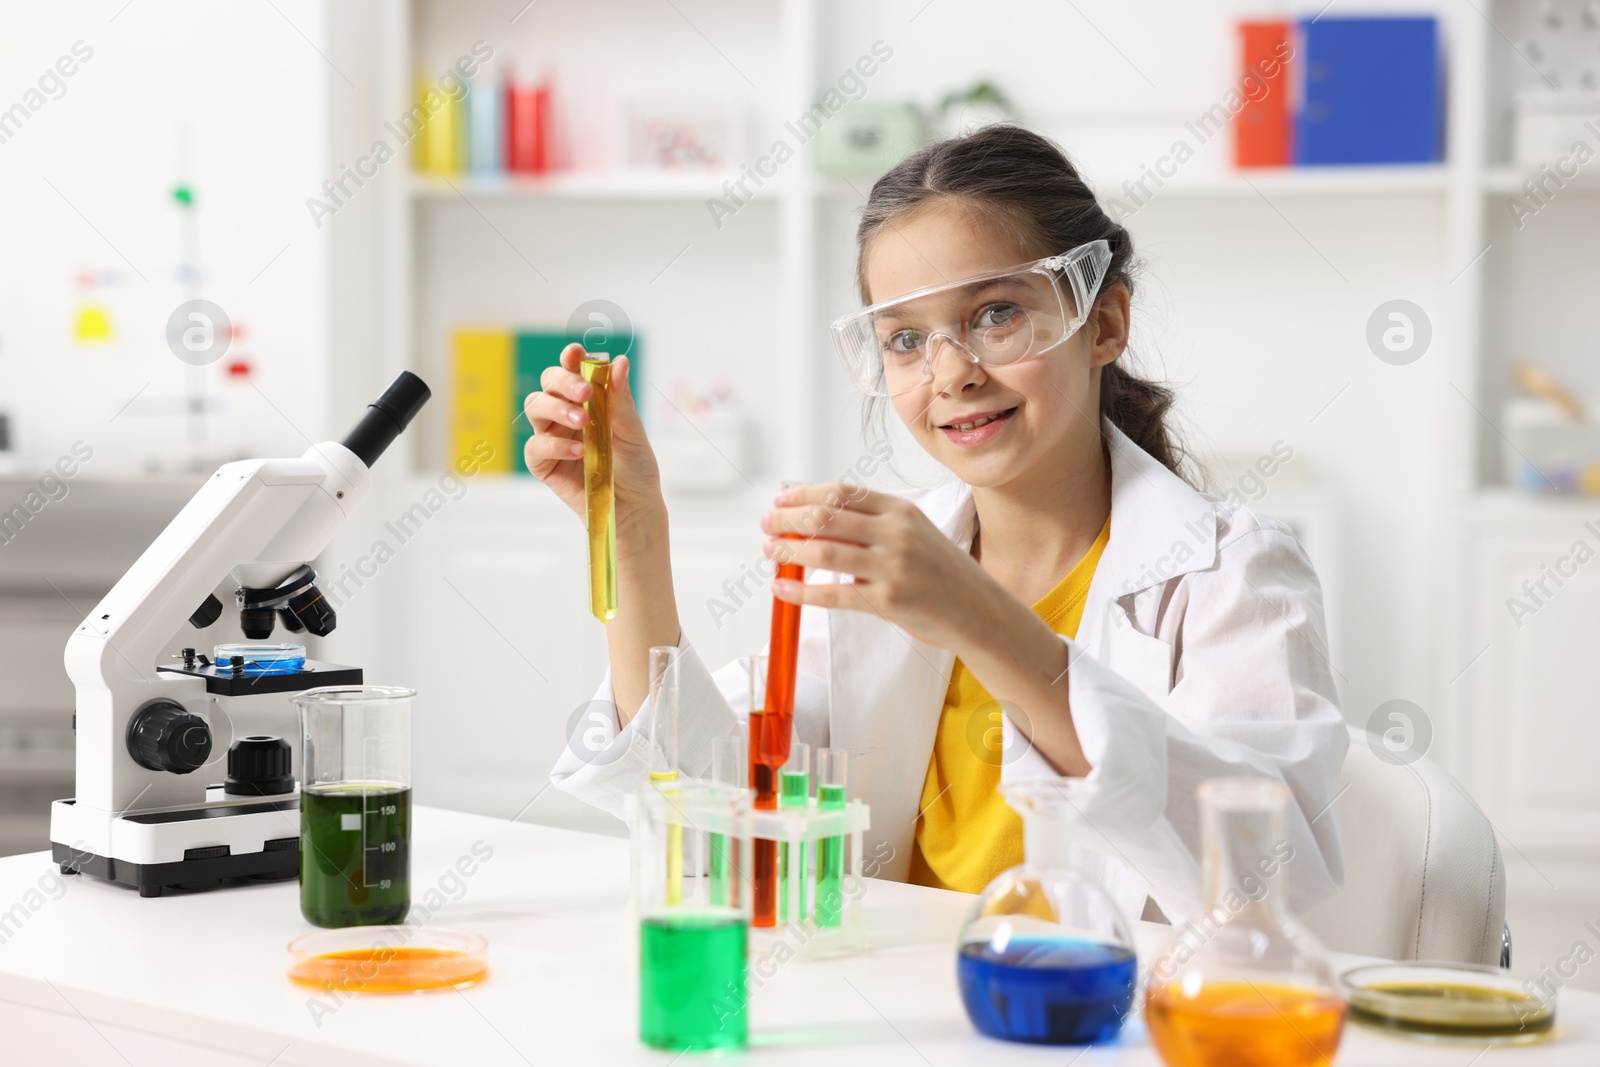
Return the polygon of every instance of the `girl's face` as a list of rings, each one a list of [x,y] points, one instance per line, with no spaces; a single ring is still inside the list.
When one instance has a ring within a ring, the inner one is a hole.
[[[921,446],[945,467],[976,488],[1030,483],[1036,474],[1063,473],[1070,462],[1099,458],[1100,434],[1098,404],[1100,367],[1119,356],[1126,341],[1127,297],[1121,285],[1105,290],[1095,312],[1074,336],[1046,353],[1003,366],[979,365],[942,338],[933,338],[931,372],[915,389],[891,398],[897,413]],[[879,229],[864,251],[863,272],[869,303],[878,303],[916,290],[1014,266],[1069,249],[1028,250],[984,212],[948,200],[921,207]],[[978,327],[1008,310],[992,294],[956,289],[929,299],[938,302],[928,312],[948,327]]]

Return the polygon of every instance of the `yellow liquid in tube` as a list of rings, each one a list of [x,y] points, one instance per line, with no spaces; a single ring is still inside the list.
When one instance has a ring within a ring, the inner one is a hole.
[[[665,900],[668,905],[678,905],[682,903],[683,857],[683,826],[674,824],[667,827],[667,863]],[[676,781],[678,776],[676,772],[653,772],[648,776],[652,782]],[[674,790],[663,790],[663,795],[671,797],[679,794]]]
[[[590,417],[583,434],[583,462],[592,614],[605,624],[616,616],[617,594],[614,498],[610,417],[610,358],[606,353],[592,353],[579,364],[580,373],[593,390],[590,400],[584,405]]]

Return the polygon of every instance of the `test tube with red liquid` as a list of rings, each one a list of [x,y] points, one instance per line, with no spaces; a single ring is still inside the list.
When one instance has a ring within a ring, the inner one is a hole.
[[[773,598],[769,648],[770,664],[763,708],[768,716],[762,738],[761,761],[775,772],[788,761],[793,722],[800,629],[801,605]],[[795,563],[780,563],[775,578],[803,583],[805,573],[803,565]],[[782,534],[783,539],[800,540],[799,534]],[[783,482],[782,489],[787,490],[799,483]]]

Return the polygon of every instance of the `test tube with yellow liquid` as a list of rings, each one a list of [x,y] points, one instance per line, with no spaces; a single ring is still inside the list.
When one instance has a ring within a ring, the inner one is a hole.
[[[655,646],[649,650],[649,696],[652,712],[649,778],[663,796],[670,798],[678,795],[676,784],[679,774],[679,650],[672,646]],[[683,856],[682,827],[678,825],[665,826],[667,852],[666,857],[665,902],[671,906],[682,903]]]
[[[608,353],[587,353],[579,365],[580,374],[592,387],[592,397],[583,405],[590,416],[583,433],[583,463],[592,615],[605,624],[615,617],[617,606],[616,552],[612,440],[610,418],[610,357]]]

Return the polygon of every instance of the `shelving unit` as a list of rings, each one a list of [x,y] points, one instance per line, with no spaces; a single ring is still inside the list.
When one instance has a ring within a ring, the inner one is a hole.
[[[1600,270],[1592,251],[1600,237],[1600,183],[1588,167],[1519,227],[1509,206],[1541,168],[1512,162],[1510,104],[1515,88],[1537,78],[1516,44],[1534,4],[1499,0],[1481,10],[1463,10],[1454,44],[1451,139],[1460,158],[1451,196],[1452,262],[1463,264],[1446,326],[1461,337],[1459,356],[1436,370],[1440,410],[1436,537],[1445,550],[1435,562],[1434,587],[1447,637],[1435,691],[1433,728],[1445,760],[1497,825],[1506,857],[1513,915],[1583,898],[1600,890],[1600,784],[1579,754],[1600,743],[1593,706],[1596,678],[1586,649],[1600,606],[1596,577],[1581,569],[1530,598],[1523,583],[1538,580],[1580,540],[1600,549],[1600,540],[1587,525],[1600,510],[1591,499],[1527,494],[1505,486],[1499,460],[1503,445],[1498,413],[1513,391],[1508,370],[1515,359],[1534,359],[1582,396],[1600,392],[1600,379],[1584,327]],[[1536,615],[1517,617],[1512,601],[1537,606]]]
[[[1504,165],[1489,168],[1485,182],[1485,193],[1492,195],[1503,195],[1518,196],[1525,195],[1524,183],[1530,180],[1537,180],[1541,178],[1538,168]],[[1562,195],[1570,191],[1581,195],[1593,195],[1600,192],[1600,173],[1590,173],[1587,168],[1574,178],[1563,179],[1564,184],[1560,191]]]
[[[447,178],[421,174],[409,174],[412,196],[418,199],[441,198],[488,198],[586,200],[692,201],[699,204],[712,197],[724,198],[723,178],[694,174],[661,174],[625,172],[557,173],[549,177],[529,178],[465,173]],[[761,201],[776,200],[782,191],[767,187],[754,191],[754,199]]]
[[[1356,196],[1419,194],[1443,194],[1447,188],[1448,168],[1442,164],[1422,165],[1266,168],[1189,178],[1179,177],[1162,186],[1155,195],[1162,197],[1211,198],[1270,196]],[[1122,196],[1122,179],[1095,180],[1097,192],[1103,196]]]
[[[391,306],[409,309],[386,346],[386,362],[448,382],[447,331],[454,326],[488,322],[561,328],[579,304],[597,297],[619,304],[641,330],[641,386],[662,385],[678,375],[702,376],[707,348],[720,357],[747,407],[755,444],[743,474],[752,483],[808,474],[813,465],[810,411],[813,388],[801,325],[811,320],[816,257],[812,177],[804,162],[796,161],[719,226],[705,203],[723,195],[723,175],[630,172],[616,168],[618,118],[579,99],[582,79],[558,82],[555,107],[564,156],[580,164],[539,178],[408,174],[387,208],[386,231],[395,250],[386,281]],[[667,16],[658,40],[628,57],[629,85],[680,85],[742,96],[753,120],[805,111],[812,97],[816,10],[812,0],[769,0],[735,9],[717,0],[698,0]],[[478,80],[561,60],[561,42],[617,43],[606,31],[611,19],[645,17],[635,4],[546,3],[525,11],[510,25],[494,5],[415,0],[397,6],[386,40],[384,114],[401,114],[411,105],[414,71],[443,66],[477,39],[492,43],[499,63]],[[754,350],[723,330],[711,330],[654,286],[668,270],[698,272],[748,302],[746,314],[765,323],[764,344]],[[437,402],[423,415],[410,459],[412,473],[443,470],[443,426],[451,398],[436,385]],[[741,66],[728,56],[742,49],[774,60],[761,68],[759,93],[746,84]],[[717,25],[721,49],[700,34],[700,24]],[[483,267],[464,293],[456,277]],[[664,236],[658,247],[637,241],[646,232]],[[559,277],[538,264],[560,261]],[[605,97],[613,107],[623,96],[620,90]],[[769,266],[751,271],[751,257]],[[504,285],[504,271],[521,277]]]
[[[1325,481],[1278,500],[1330,528],[1309,534],[1323,572],[1351,722],[1392,696],[1416,700],[1433,718],[1434,751],[1503,826],[1529,826],[1551,814],[1551,799],[1523,786],[1540,753],[1516,736],[1528,671],[1556,681],[1572,705],[1539,729],[1582,732],[1582,665],[1534,659],[1491,628],[1530,562],[1582,524],[1586,502],[1529,498],[1499,486],[1497,420],[1511,343],[1546,326],[1571,333],[1589,305],[1564,281],[1547,279],[1552,248],[1571,279],[1600,283],[1573,236],[1600,228],[1600,171],[1582,176],[1522,234],[1511,228],[1505,199],[1519,194],[1528,169],[1510,163],[1506,110],[1515,57],[1502,35],[1519,1],[1437,0],[1447,48],[1449,160],[1438,165],[1209,172],[1198,162],[1166,184],[1129,224],[1140,247],[1160,255],[1179,243],[1226,248],[1221,270],[1269,287],[1283,306],[1206,319],[1196,340],[1246,365],[1233,379],[1305,376],[1329,397],[1376,366],[1361,335],[1364,317],[1334,315],[1331,302],[1418,298],[1434,322],[1434,345],[1419,364],[1358,382],[1367,399],[1394,390],[1406,405],[1352,439],[1328,443],[1329,419],[1308,427],[1323,400],[1310,397],[1295,446],[1322,447]],[[384,87],[371,124],[408,108],[416,67],[437,68],[480,36],[511,60],[590,54],[601,37],[623,49],[574,83],[591,100],[578,115],[590,139],[579,168],[534,181],[409,175],[390,183],[375,230],[384,252],[370,261],[382,326],[365,358],[373,381],[409,366],[433,381],[437,395],[388,481],[392,511],[410,504],[442,474],[443,420],[449,408],[445,330],[460,323],[560,324],[584,299],[613,299],[641,326],[646,382],[665,383],[683,367],[726,366],[751,404],[752,448],[740,495],[673,501],[681,616],[714,663],[759,645],[766,621],[756,606],[717,626],[705,606],[760,550],[748,531],[769,486],[782,476],[835,477],[857,453],[858,399],[835,372],[823,327],[853,301],[854,218],[870,183],[815,175],[804,151],[719,230],[704,207],[721,177],[619,173],[602,168],[611,90],[602,80],[624,70],[631,84],[721,86],[766,122],[807,110],[817,89],[888,25],[898,53],[877,94],[934,93],[988,71],[980,61],[996,28],[973,14],[904,3],[854,7],[839,0],[683,0],[676,8],[621,0],[542,0],[517,17],[488,1],[415,0],[379,11],[375,74]],[[506,743],[483,770],[443,736],[418,738],[443,759],[437,779],[472,778],[439,802],[510,814],[525,802],[560,749],[571,712],[590,695],[604,665],[603,631],[577,617],[580,547],[573,518],[538,485],[482,479],[429,528],[435,549],[402,557],[366,612],[416,620],[418,633],[367,656],[372,672],[451,694]],[[1376,283],[1345,289],[1290,225],[1340,246]],[[1080,98],[1051,80],[1016,71],[1023,114]],[[1157,73],[1138,49],[1121,59],[1107,50],[1096,78],[1124,78],[1104,108],[1144,91],[1123,60]],[[1277,350],[1233,354],[1228,329],[1290,331]],[[1378,467],[1389,438],[1425,484],[1388,485]],[[1127,103],[1128,114],[1190,115],[1205,103],[1188,98]],[[604,825],[547,794],[527,818]],[[1118,39],[1117,16],[1107,11],[1051,13],[1059,37],[1089,17]],[[1099,193],[1115,197],[1140,163],[1088,175]],[[1557,822],[1600,806],[1600,786],[1580,785]],[[1317,350],[1337,369],[1294,358],[1309,333],[1339,336]],[[1275,233],[1290,260],[1272,271],[1250,257]],[[1378,506],[1393,511],[1403,544],[1364,527]],[[1228,12],[1207,20],[1206,49],[1226,48]],[[1197,60],[1209,93],[1233,74]],[[1271,389],[1226,398],[1244,415]],[[1589,592],[1567,591],[1562,611],[1588,605]],[[365,402],[366,379],[342,401]],[[1239,294],[1201,287],[1220,304]],[[1398,615],[1425,600],[1425,619]],[[625,18],[628,35],[604,35]]]
[[[767,601],[725,615],[706,606],[761,553],[755,519],[781,478],[817,475],[815,335],[819,205],[832,194],[802,155],[719,224],[705,202],[723,196],[724,175],[633,172],[617,169],[621,103],[629,93],[682,91],[725,95],[764,128],[810,108],[814,93],[818,14],[815,0],[683,0],[671,5],[643,5],[634,0],[544,0],[521,11],[484,1],[411,0],[378,8],[338,29],[371,55],[376,100],[348,121],[351,143],[411,106],[418,72],[442,70],[481,39],[496,55],[475,86],[504,72],[556,71],[555,109],[566,167],[539,178],[403,172],[387,183],[371,225],[376,249],[343,277],[354,289],[366,270],[378,281],[364,295],[380,321],[359,386],[411,368],[431,384],[435,396],[382,472],[383,499],[353,524],[338,558],[352,557],[386,535],[380,521],[421,499],[446,472],[445,433],[452,404],[449,331],[466,325],[563,329],[578,306],[599,298],[620,306],[638,331],[636,396],[648,424],[677,416],[664,396],[675,378],[727,378],[743,402],[749,430],[736,495],[670,498],[680,613],[696,647],[717,664],[761,646]],[[332,638],[346,661],[368,663],[368,674],[418,688],[417,784],[439,804],[511,816],[540,796],[528,819],[615,830],[614,821],[541,786],[605,668],[605,630],[585,616],[582,525],[543,487],[528,477],[483,474],[428,522],[426,552],[401,547],[383,577],[351,602],[349,632]],[[471,709],[472,737],[495,736],[490,752],[461,734],[457,709]],[[384,621],[399,616],[413,624],[384,638]]]

